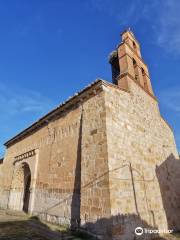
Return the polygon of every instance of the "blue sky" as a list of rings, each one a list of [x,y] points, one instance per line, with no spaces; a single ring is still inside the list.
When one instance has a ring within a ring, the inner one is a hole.
[[[180,16],[180,0],[128,0],[78,0],[74,1],[62,0],[19,0],[15,1],[9,0],[1,0],[0,5],[0,116],[0,155],[4,152],[3,143],[17,133],[39,118],[74,93],[99,77],[111,82],[111,73],[108,61],[108,55],[120,41],[120,34],[126,27],[131,27],[141,44],[143,58],[149,66],[154,91],[160,102],[161,113],[174,129],[177,145],[180,151],[180,66]]]

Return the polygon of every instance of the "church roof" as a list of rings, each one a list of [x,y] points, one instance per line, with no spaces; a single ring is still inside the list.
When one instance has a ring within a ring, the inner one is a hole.
[[[55,108],[51,111],[35,122],[27,128],[22,131],[18,134],[3,144],[7,147],[8,147],[11,145],[12,145],[18,141],[23,139],[31,133],[36,131],[42,127],[46,125],[53,119],[64,112],[72,107],[72,105],[82,102],[81,101],[80,99],[84,99],[91,95],[86,93],[92,90],[90,89],[95,90],[94,88],[99,87],[103,85],[110,86],[117,88],[119,88],[119,87],[111,83],[101,79],[98,79],[93,82],[78,92],[74,94],[74,95],[64,102],[62,102],[59,106]]]

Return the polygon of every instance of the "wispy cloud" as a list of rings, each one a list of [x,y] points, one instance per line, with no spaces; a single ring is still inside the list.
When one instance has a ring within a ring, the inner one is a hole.
[[[119,23],[121,27],[131,26],[135,27],[138,22],[141,21],[145,22],[148,28],[152,28],[150,29],[154,32],[153,36],[149,36],[151,42],[155,42],[156,44],[165,50],[165,51],[174,55],[180,54],[180,20],[179,16],[180,8],[180,0],[150,0],[152,1],[146,0],[143,1],[139,0],[132,0],[128,1],[122,0],[123,1],[115,0],[88,0],[90,7],[94,7],[97,10],[103,12],[103,13],[115,18]]]
[[[18,114],[22,114],[28,112],[32,113],[37,112],[41,114],[46,110],[53,106],[53,103],[47,98],[38,92],[33,90],[29,90],[20,88],[15,88],[11,89],[10,85],[8,86],[5,85],[1,83],[0,86],[0,104],[1,114],[4,114],[3,113],[7,116],[12,116]]]
[[[178,0],[165,0],[167,1],[163,1],[159,10],[159,18],[156,25],[155,29],[157,37],[157,43],[162,47],[168,52],[175,54],[175,55],[180,54],[180,20],[179,16],[180,10],[180,1]]]
[[[1,113],[0,122],[0,156],[4,155],[4,150],[3,143],[11,137],[36,120],[44,114],[51,110],[55,104],[48,98],[44,96],[40,93],[36,91],[12,86],[12,89],[10,83],[8,86],[0,82],[0,109]]]
[[[129,21],[133,19],[134,22],[137,22],[141,16],[139,13],[139,7],[141,6],[142,2],[141,0],[135,0],[137,1],[132,0],[128,1],[128,5],[126,1],[122,0],[123,1],[115,0],[87,0],[87,6],[95,9],[103,13],[112,17],[116,18],[120,24],[124,26],[129,24]]]
[[[177,87],[172,87],[161,91],[159,95],[159,97],[161,104],[162,104],[170,110],[176,113],[176,115],[180,116],[180,86],[175,86]]]
[[[180,155],[180,133],[179,136],[177,133],[176,136],[176,144]]]
[[[177,147],[180,153],[180,128],[179,124],[180,118],[180,86],[174,86],[163,90],[162,89],[158,97],[159,101],[160,99],[160,103],[161,107],[166,111],[164,112],[168,112],[168,116],[170,116],[172,117],[168,119],[172,121],[170,121],[170,124],[172,124],[174,131]]]

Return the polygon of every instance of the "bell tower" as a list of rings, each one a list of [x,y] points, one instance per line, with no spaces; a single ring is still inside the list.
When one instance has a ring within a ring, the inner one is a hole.
[[[130,29],[128,29],[121,34],[122,38],[122,42],[118,45],[117,49],[111,53],[109,60],[110,63],[112,68],[112,77],[113,83],[124,89],[130,90],[130,85],[132,81],[133,81],[147,93],[153,97],[155,98],[151,84],[148,68],[146,64],[144,62],[141,56],[140,45],[139,43]]]

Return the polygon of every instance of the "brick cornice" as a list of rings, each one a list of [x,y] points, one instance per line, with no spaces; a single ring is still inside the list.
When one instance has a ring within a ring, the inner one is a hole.
[[[118,78],[116,79],[120,79],[126,76],[128,76],[132,81],[133,79],[133,82],[137,84],[143,91],[144,89],[145,94],[146,93],[156,101],[158,102],[157,98],[149,92],[142,87],[138,81],[136,81],[136,80],[132,75],[127,72],[120,74]]]
[[[129,58],[134,59],[127,53],[124,54],[118,58],[119,60],[126,56],[131,57]],[[144,70],[144,74],[150,79],[150,78]],[[138,64],[136,64],[138,68],[142,69],[141,68]]]
[[[135,50],[126,42],[121,42],[118,46],[118,47],[124,44],[128,46],[131,50],[142,63],[147,67],[147,65],[143,60],[141,57],[139,57]],[[127,53],[122,56],[127,55],[131,58],[132,58],[132,57]]]

